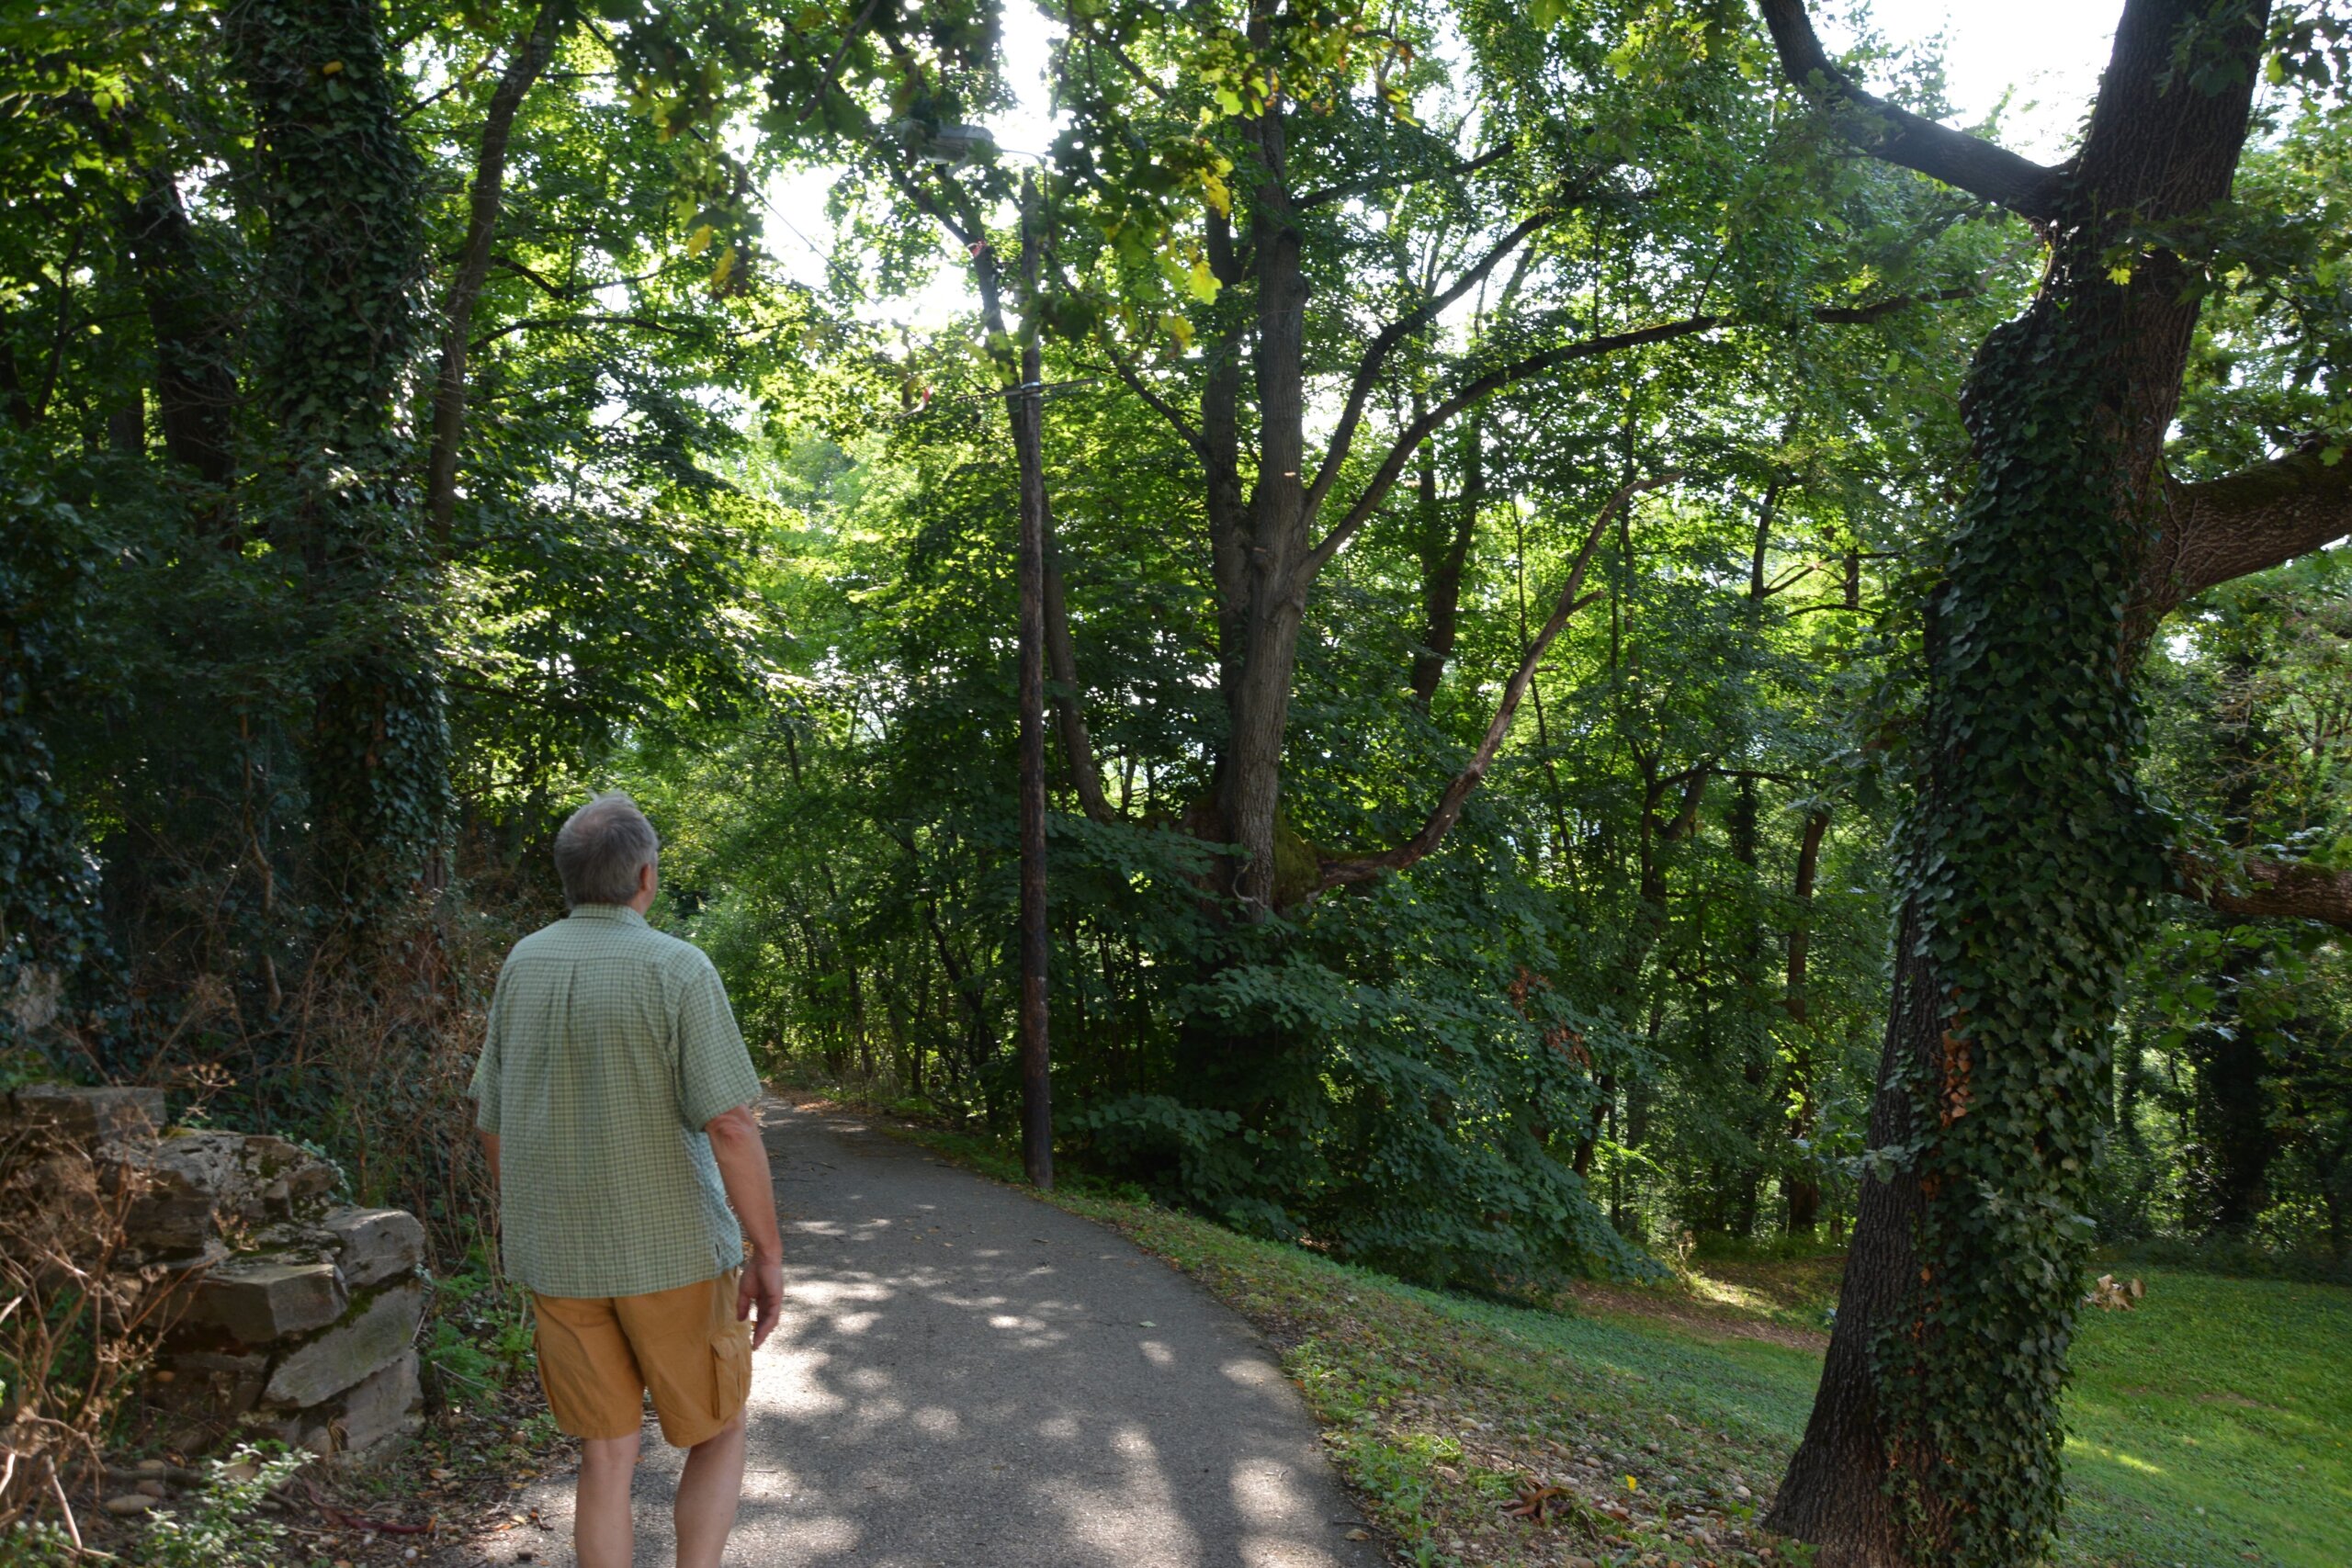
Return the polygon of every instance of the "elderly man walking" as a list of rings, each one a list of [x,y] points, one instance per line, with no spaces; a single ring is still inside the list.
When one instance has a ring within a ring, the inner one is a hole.
[[[574,1521],[579,1568],[623,1568],[634,1560],[629,1492],[648,1392],[665,1440],[689,1450],[673,1505],[678,1568],[718,1568],[741,1496],[751,1355],[773,1330],[781,1306],[781,1243],[768,1165],[754,1110],[762,1090],[715,968],[695,946],[653,931],[643,918],[658,889],[658,837],[628,796],[608,793],[582,807],[559,829],[554,852],[571,914],[517,942],[503,966],[471,1092],[501,1206],[504,1269],[533,1292],[539,1372],[557,1426],[584,1441]]]

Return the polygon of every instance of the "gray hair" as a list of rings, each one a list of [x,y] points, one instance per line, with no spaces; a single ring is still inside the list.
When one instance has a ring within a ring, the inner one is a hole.
[[[568,906],[589,904],[627,904],[637,895],[640,870],[658,860],[659,840],[651,825],[630,796],[618,791],[597,795],[570,816],[555,836],[554,856]]]

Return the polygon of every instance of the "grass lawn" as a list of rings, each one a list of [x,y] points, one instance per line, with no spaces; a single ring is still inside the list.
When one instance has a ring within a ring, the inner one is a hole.
[[[1325,1427],[1328,1447],[1404,1563],[1480,1565],[1679,1564],[1803,1562],[1804,1552],[1751,1530],[1805,1421],[1820,1363],[1822,1312],[1837,1288],[1835,1258],[1698,1261],[1671,1287],[1592,1289],[1551,1309],[1434,1293],[1150,1206],[1065,1192],[1057,1201],[1114,1226],[1182,1269],[1266,1330]],[[2352,1291],[2139,1268],[2148,1294],[2133,1312],[2085,1310],[2069,1404],[2070,1504],[2055,1559],[2063,1564],[2201,1568],[2241,1562],[2335,1568],[2352,1561]],[[916,1135],[996,1174],[1012,1170],[992,1150],[926,1132]]]
[[[2075,1561],[2124,1563],[2251,1561],[2333,1568],[2352,1563],[2352,1292],[2335,1286],[2222,1278],[2183,1271],[2148,1269],[2148,1297],[2131,1313],[2088,1312],[2075,1359],[2076,1377],[2067,1405],[2070,1433],[2067,1455],[2076,1495],[2067,1543]]]

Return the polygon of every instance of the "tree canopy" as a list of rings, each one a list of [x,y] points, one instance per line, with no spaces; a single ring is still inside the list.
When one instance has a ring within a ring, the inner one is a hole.
[[[2074,154],[2044,167],[1956,119],[1934,50],[1828,51],[1797,0],[1067,5],[1016,12],[986,1],[71,0],[0,22],[0,1000],[8,1070],[172,1083],[366,1150],[372,1191],[472,1224],[448,1105],[504,940],[560,910],[546,845],[587,791],[630,788],[664,835],[665,919],[713,953],[763,1065],[977,1127],[1018,1123],[1018,411],[1039,421],[1054,1143],[1080,1172],[1428,1284],[1505,1291],[1575,1274],[1642,1276],[1693,1235],[1854,1244],[1823,1401],[1773,1521],[1846,1562],[2028,1562],[2058,1525],[2057,1390],[2091,1240],[2177,1235],[2345,1269],[2352,1256],[2352,596],[2345,22],[2330,7],[2120,0],[2116,54]]]

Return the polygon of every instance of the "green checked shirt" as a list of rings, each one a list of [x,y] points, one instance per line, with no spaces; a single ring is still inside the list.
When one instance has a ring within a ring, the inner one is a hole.
[[[514,945],[497,980],[483,1050],[471,1087],[479,1128],[500,1136],[503,1257],[507,1275],[543,1295],[594,1299],[664,1291],[711,1278],[742,1262],[741,1238],[703,1126],[723,1111],[757,1101],[763,1090],[712,964],[697,947],[652,930],[635,910],[617,905],[584,905]]]

